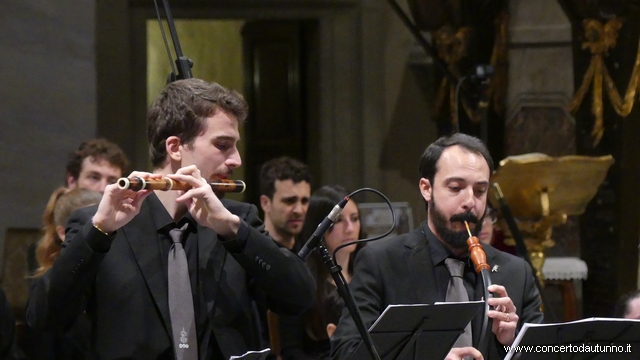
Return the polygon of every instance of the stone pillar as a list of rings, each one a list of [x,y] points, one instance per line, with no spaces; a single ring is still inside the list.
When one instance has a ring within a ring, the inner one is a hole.
[[[573,69],[571,24],[555,0],[528,1],[522,0],[512,0],[509,5],[510,9],[509,82],[505,131],[505,152],[507,156],[535,152],[540,152],[552,156],[576,155],[575,122],[567,111],[567,106],[573,94]],[[576,219],[570,217],[565,225],[554,228],[555,247],[549,249],[546,255],[579,256],[580,252]]]
[[[574,90],[571,24],[556,0],[542,0],[538,1],[512,0],[509,5],[510,10],[509,43],[509,86],[507,94],[507,110],[505,122],[505,152],[506,156],[537,152],[556,157],[576,154],[576,140],[575,123],[567,109]],[[570,215],[565,224],[553,228],[552,237],[557,245],[546,250],[546,256],[580,256],[580,244],[578,218]],[[563,321],[562,311],[563,307],[562,296],[557,287],[549,287],[544,290],[550,308],[545,310],[549,321]],[[577,291],[578,317],[581,316],[581,292]]]

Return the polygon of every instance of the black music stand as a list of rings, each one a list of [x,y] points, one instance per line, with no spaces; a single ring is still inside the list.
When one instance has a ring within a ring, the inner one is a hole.
[[[424,359],[433,360],[444,359],[454,344],[456,340],[473,318],[484,307],[484,301],[472,301],[470,302],[457,302],[437,303],[432,305],[424,304],[389,305],[376,321],[369,329],[374,345],[383,360],[419,360]],[[354,360],[371,359],[365,347],[361,342],[349,359]]]
[[[588,318],[570,322],[550,324],[524,324],[512,346],[512,350],[506,355],[505,360],[518,359],[518,360],[559,359],[584,360],[588,359],[607,360],[640,359],[640,320],[636,320],[612,318]],[[513,351],[515,346],[520,346],[520,352]]]
[[[231,356],[229,360],[266,360],[268,357],[270,353],[270,348],[267,348],[262,350],[256,351],[250,351],[242,355],[238,356]]]

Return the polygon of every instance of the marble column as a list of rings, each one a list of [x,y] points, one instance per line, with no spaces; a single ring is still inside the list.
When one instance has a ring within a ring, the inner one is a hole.
[[[556,1],[552,0],[531,1],[513,0],[510,4],[509,83],[507,103],[507,114],[505,126],[505,152],[507,156],[536,152],[544,153],[550,156],[572,155],[576,153],[575,122],[567,111],[567,105],[573,94],[573,69],[571,24]],[[580,252],[576,219],[570,218],[565,225],[554,228],[555,247],[549,249],[547,255],[579,256]]]

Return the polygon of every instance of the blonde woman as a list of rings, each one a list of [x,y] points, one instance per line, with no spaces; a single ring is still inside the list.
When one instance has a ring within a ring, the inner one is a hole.
[[[35,271],[33,276],[34,280],[31,286],[28,306],[35,306],[39,297],[44,297],[45,282],[43,276],[53,265],[60,253],[62,244],[65,239],[65,225],[72,212],[78,209],[99,203],[102,194],[96,191],[83,188],[76,188],[72,190],[62,187],[55,190],[50,197],[43,216],[44,226],[44,234],[36,247],[36,258],[39,266]],[[90,324],[85,315],[81,314],[66,331],[36,331],[30,328],[26,329],[26,339],[27,345],[24,350],[29,359],[43,360],[48,359],[85,359],[89,338]]]
[[[60,253],[61,245],[65,238],[65,225],[71,213],[77,209],[97,204],[100,201],[102,194],[96,191],[82,188],[78,188],[71,190],[65,187],[61,187],[53,191],[48,202],[43,216],[44,228],[44,234],[42,238],[39,242],[36,249],[36,256],[39,266],[33,277],[40,277],[51,267]]]

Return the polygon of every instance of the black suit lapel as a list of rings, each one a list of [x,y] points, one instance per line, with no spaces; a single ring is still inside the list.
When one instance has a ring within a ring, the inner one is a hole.
[[[163,323],[168,336],[171,338],[170,317],[169,312],[168,299],[167,276],[164,271],[162,262],[160,257],[162,253],[160,247],[159,240],[156,233],[156,228],[151,215],[148,202],[144,202],[139,215],[134,218],[131,222],[122,228],[123,233],[130,245],[148,288],[162,316]]]
[[[417,227],[409,236],[405,242],[405,260],[408,265],[410,273],[410,280],[414,290],[414,294],[418,303],[428,304],[432,304],[437,301],[437,290],[430,250],[426,237],[422,232],[421,227]]]
[[[217,296],[220,289],[220,281],[225,258],[226,251],[222,243],[218,240],[217,235],[212,229],[198,225],[198,285],[200,288],[200,311],[196,315],[198,324],[205,326],[205,329],[199,329],[200,346],[200,358],[203,359],[211,358],[212,354],[208,354],[209,342],[213,328],[215,307],[219,306],[220,302],[216,302]]]
[[[500,267],[503,265],[497,263],[497,256],[498,254],[496,249],[492,247],[486,245],[482,247],[484,247],[487,258],[487,262],[490,268],[490,274],[491,280],[493,284],[502,284],[504,275]]]
[[[222,244],[218,239],[216,232],[209,228],[200,226],[198,228],[198,246],[199,268],[199,286],[201,286],[206,298],[203,298],[207,305],[205,315],[213,310],[214,304],[219,288],[219,283],[221,276],[223,262],[226,250]]]

